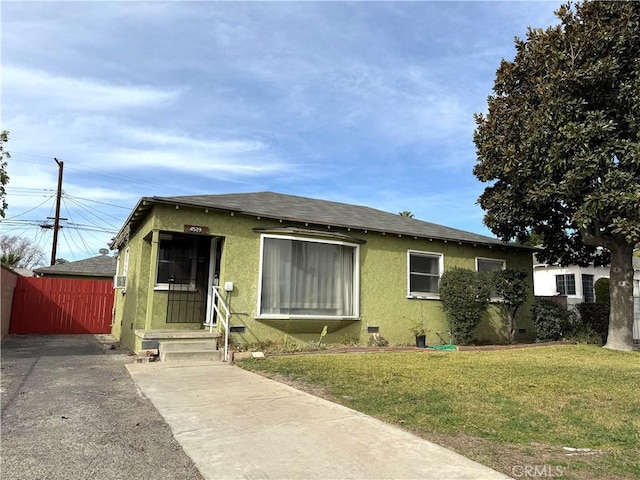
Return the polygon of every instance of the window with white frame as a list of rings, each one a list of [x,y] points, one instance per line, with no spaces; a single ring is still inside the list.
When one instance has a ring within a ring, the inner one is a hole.
[[[476,271],[480,273],[485,273],[492,272],[498,270],[504,270],[506,265],[505,260],[488,258],[476,257]]]
[[[476,271],[479,273],[489,273],[500,270],[504,270],[506,267],[506,263],[504,259],[500,259],[477,257],[476,260]],[[490,301],[500,301],[504,298],[498,295],[496,288],[493,288],[490,297]]]
[[[559,295],[576,295],[575,274],[560,274],[555,276],[556,278],[556,290]]]
[[[585,303],[594,303],[595,301],[594,279],[594,275],[590,274],[582,274],[581,276],[582,286],[582,290]]]
[[[261,269],[259,291],[259,316],[272,318],[311,317],[357,318],[359,301],[358,285],[359,271],[359,245],[335,241],[323,241],[305,238],[263,235],[261,239]]]
[[[408,297],[438,297],[440,280],[444,267],[443,255],[439,253],[435,253],[419,251],[408,251]]]
[[[180,285],[186,287],[195,285],[195,278],[197,259],[197,241],[196,237],[192,237],[168,234],[160,234],[159,245],[158,262],[156,276],[156,288],[168,288],[169,284]]]

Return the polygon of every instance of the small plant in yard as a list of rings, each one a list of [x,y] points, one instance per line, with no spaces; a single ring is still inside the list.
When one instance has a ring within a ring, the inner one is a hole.
[[[324,344],[319,341],[310,341],[304,345],[304,347],[299,351],[313,351],[324,350],[328,348],[329,347],[325,344]]]
[[[367,344],[368,346],[377,347],[383,347],[388,345],[389,344],[388,340],[384,338],[384,337],[377,333],[370,336],[368,341]]]
[[[321,344],[323,339],[325,335],[326,336],[328,329],[327,325],[324,325],[323,329],[320,335],[318,342],[318,344]]]
[[[287,353],[294,353],[311,349],[305,345],[299,344],[289,339],[285,336],[283,340],[277,341],[268,340],[244,343],[241,347],[243,351],[258,351],[270,354]]]
[[[359,345],[359,341],[358,338],[346,335],[344,335],[339,339],[339,343],[342,345],[347,346],[355,346]]]
[[[308,342],[307,346],[307,350],[320,350],[325,349],[328,347],[326,345],[322,343],[322,339],[327,335],[328,329],[327,325],[324,325],[324,326],[320,334],[318,341],[312,341]]]
[[[421,320],[413,323],[409,328],[412,334],[416,337],[424,336],[426,333],[425,327],[423,322]]]
[[[228,349],[238,351],[242,350],[242,346],[236,339],[232,334],[229,334],[228,339]],[[220,350],[224,349],[224,342],[225,340],[224,335],[224,331],[221,331],[222,335],[216,339],[217,348]]]

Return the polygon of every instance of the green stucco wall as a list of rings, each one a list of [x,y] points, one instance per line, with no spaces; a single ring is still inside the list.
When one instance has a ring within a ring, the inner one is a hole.
[[[113,332],[128,348],[139,349],[140,345],[134,334],[135,329],[144,329],[151,305],[151,329],[185,328],[200,329],[200,324],[166,324],[167,291],[151,291],[152,302],[148,302],[149,281],[156,273],[150,271],[152,231],[183,232],[185,225],[207,226],[211,237],[224,237],[220,270],[220,286],[229,281],[234,282],[234,290],[228,294],[227,301],[232,313],[230,324],[247,326],[244,334],[233,333],[234,339],[244,343],[270,339],[276,341],[286,338],[304,342],[318,339],[324,325],[328,326],[328,333],[323,342],[338,343],[347,337],[365,345],[369,337],[367,326],[378,326],[381,334],[392,344],[412,344],[414,339],[408,327],[417,320],[423,319],[427,332],[427,343],[441,343],[436,333],[449,330],[439,300],[407,299],[407,250],[416,250],[444,254],[444,270],[456,267],[475,269],[475,257],[493,258],[506,260],[507,268],[517,268],[529,272],[530,296],[533,300],[532,260],[530,251],[501,247],[487,247],[371,232],[338,230],[334,228],[330,230],[347,234],[365,241],[360,247],[360,321],[270,320],[256,319],[257,310],[260,234],[252,230],[257,227],[284,227],[278,221],[227,213],[166,206],[154,206],[145,220],[131,235],[127,290],[125,294],[116,294],[116,315]],[[477,331],[477,339],[482,342],[503,341],[504,333],[495,307],[491,307],[489,312]],[[528,311],[530,305],[526,305],[520,310],[518,327],[533,333]]]

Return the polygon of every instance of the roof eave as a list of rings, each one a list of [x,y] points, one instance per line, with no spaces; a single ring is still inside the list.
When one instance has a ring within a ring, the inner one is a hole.
[[[146,215],[146,209],[142,209],[149,203],[156,203],[153,197],[142,197],[137,203],[123,224],[123,225],[109,245],[111,250],[117,250],[123,243],[127,243],[124,240],[127,230],[127,226],[131,226],[134,222],[136,220]]]
[[[527,246],[514,243],[501,242],[497,240],[493,242],[464,240],[457,238],[453,238],[437,236],[428,236],[404,231],[388,230],[384,231],[379,229],[345,224],[332,224],[331,227],[375,232],[385,234],[414,237],[445,242],[453,242],[470,245],[480,245],[492,248],[512,248],[533,251],[539,250],[535,247]],[[179,205],[179,206],[230,212],[246,215],[298,223],[305,223],[321,225],[312,220],[284,216],[276,216],[248,210],[230,208],[222,206],[213,206],[200,203],[180,201],[180,200],[161,197],[145,197],[137,204],[139,205],[144,200],[158,204],[171,205]]]

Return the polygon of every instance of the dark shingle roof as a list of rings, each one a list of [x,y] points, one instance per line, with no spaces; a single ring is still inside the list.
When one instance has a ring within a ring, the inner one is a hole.
[[[72,262],[58,264],[51,266],[38,268],[33,270],[36,274],[49,275],[71,275],[84,276],[111,277],[115,275],[117,258],[105,255],[101,255],[94,257]]]
[[[506,244],[498,239],[394,214],[368,207],[270,192],[254,193],[143,198],[138,205],[139,208],[146,203],[162,203],[216,209],[292,222],[375,231],[380,232],[471,243],[529,248],[514,244]],[[132,214],[131,220],[136,217]]]

